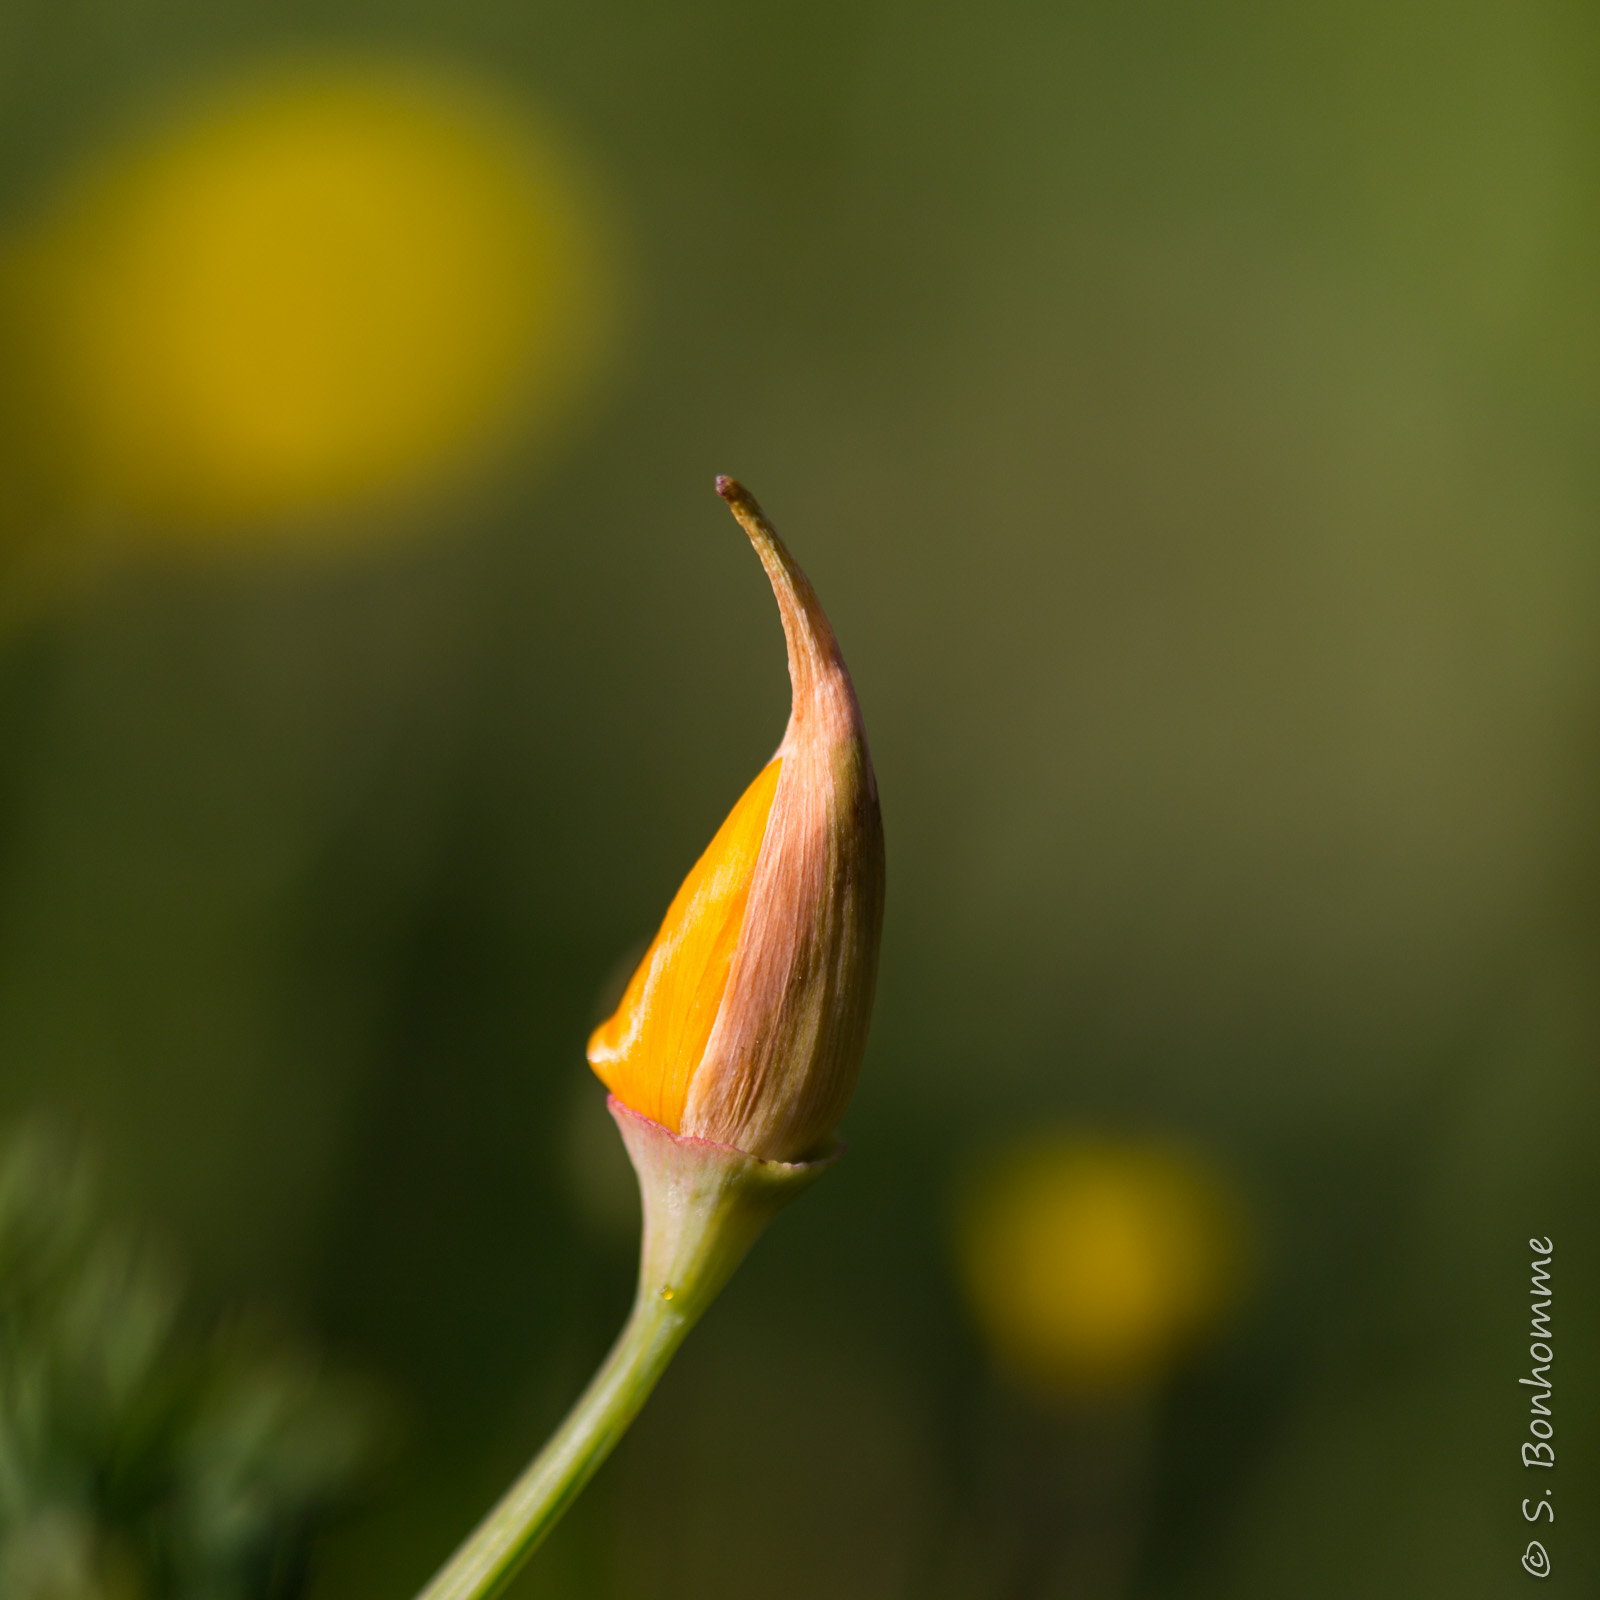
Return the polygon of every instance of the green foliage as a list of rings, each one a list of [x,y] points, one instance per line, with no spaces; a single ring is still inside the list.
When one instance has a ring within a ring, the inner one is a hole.
[[[349,1490],[371,1453],[373,1407],[355,1387],[325,1374],[310,1354],[241,1324],[223,1325],[202,1339],[184,1333],[174,1275],[151,1249],[100,1219],[91,1171],[81,1156],[46,1130],[29,1128],[0,1142],[0,1592],[9,1600],[285,1600],[303,1592],[311,1536],[330,1508]]]

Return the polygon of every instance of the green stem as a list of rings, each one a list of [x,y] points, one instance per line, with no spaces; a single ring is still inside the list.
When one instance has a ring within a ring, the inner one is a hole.
[[[501,1592],[620,1440],[683,1340],[774,1214],[825,1172],[835,1156],[806,1164],[764,1161],[724,1146],[676,1134],[610,1098],[608,1102],[640,1181],[643,1217],[639,1286],[631,1316],[608,1357],[555,1435],[416,1600],[489,1600]]]
[[[487,1600],[500,1594],[600,1466],[632,1422],[695,1320],[657,1292],[642,1287],[628,1321],[602,1366],[556,1433],[468,1539],[421,1593],[417,1600]]]

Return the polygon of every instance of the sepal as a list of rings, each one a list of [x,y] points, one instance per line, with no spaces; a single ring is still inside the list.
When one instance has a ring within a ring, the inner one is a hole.
[[[813,1184],[839,1157],[841,1145],[820,1160],[790,1163],[760,1159],[726,1145],[677,1133],[631,1109],[613,1095],[606,1099],[639,1179],[643,1216],[638,1300],[662,1302],[690,1322],[698,1319],[775,1214]]]

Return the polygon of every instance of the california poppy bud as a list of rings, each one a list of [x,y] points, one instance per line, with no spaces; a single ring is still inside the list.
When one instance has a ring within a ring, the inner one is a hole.
[[[613,1016],[590,1037],[589,1062],[619,1102],[676,1134],[723,1145],[765,1161],[802,1162],[823,1154],[851,1095],[864,1051],[875,981],[884,894],[884,848],[876,787],[856,695],[832,631],[810,584],[748,492],[732,478],[718,478],[717,487],[756,547],[774,589],[785,633],[792,690],[791,718],[775,756],[744,793],[678,892]]]

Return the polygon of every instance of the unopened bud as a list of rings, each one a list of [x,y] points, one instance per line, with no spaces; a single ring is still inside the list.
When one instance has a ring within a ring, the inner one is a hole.
[[[719,478],[716,485],[757,549],[778,600],[788,651],[793,709],[776,755],[744,793],[678,892],[615,1013],[589,1040],[589,1063],[619,1102],[676,1133],[730,1147],[765,1161],[795,1162],[823,1155],[851,1095],[864,1051],[875,981],[884,896],[884,849],[877,791],[857,700],[834,635],[811,586],[749,493],[733,479]]]

